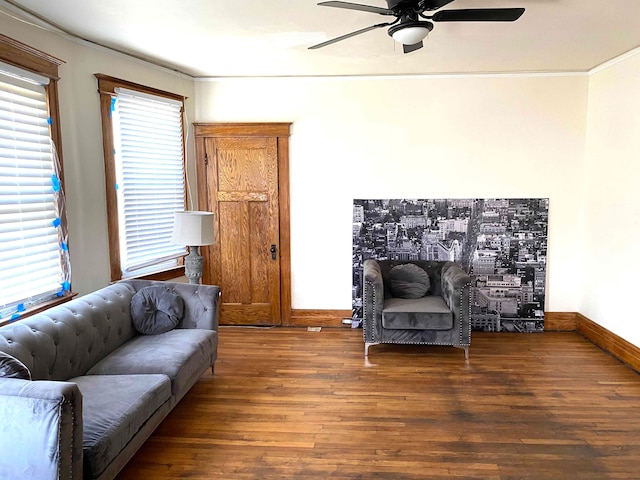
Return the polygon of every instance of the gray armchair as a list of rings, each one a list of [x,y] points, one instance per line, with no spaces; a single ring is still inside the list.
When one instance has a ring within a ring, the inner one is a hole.
[[[466,361],[469,357],[470,334],[470,295],[471,279],[457,263],[446,261],[422,261],[372,260],[364,261],[363,330],[366,357],[371,346],[383,343],[408,344],[443,345],[452,346],[464,349]],[[392,296],[389,284],[389,273],[394,266],[408,263],[415,264],[427,272],[430,280],[430,287],[425,296],[418,298],[398,298]]]

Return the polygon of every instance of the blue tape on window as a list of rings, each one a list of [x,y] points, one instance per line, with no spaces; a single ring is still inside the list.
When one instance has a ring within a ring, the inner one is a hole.
[[[68,251],[68,246],[65,242],[61,242],[60,247],[63,251]]]
[[[114,183],[116,184],[114,185],[116,192],[119,188],[119,187],[118,183]]]
[[[20,317],[20,315],[16,313],[12,315],[9,320],[11,322],[18,320]]]
[[[26,310],[25,305],[21,303],[22,304],[18,304],[17,307],[16,306],[18,312],[22,312]]]
[[[50,126],[52,124],[52,120],[51,117],[49,117],[47,118],[47,122]]]
[[[57,228],[58,227],[60,226],[61,222],[60,218],[57,218],[52,221],[52,225]]]
[[[70,283],[66,281],[62,283],[62,290],[65,291],[69,291],[70,289]]]
[[[58,193],[61,189],[60,181],[58,178],[54,173],[51,177],[54,191]]]
[[[111,110],[112,112],[115,111],[116,99],[117,101],[116,97],[112,97],[111,102]]]

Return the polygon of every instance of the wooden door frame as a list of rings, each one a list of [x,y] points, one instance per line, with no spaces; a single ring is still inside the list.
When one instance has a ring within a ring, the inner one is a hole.
[[[204,138],[257,137],[277,138],[278,184],[279,193],[278,198],[279,219],[280,301],[281,325],[291,325],[291,266],[290,243],[290,197],[289,174],[289,140],[291,123],[193,123],[196,142],[196,166],[198,201],[199,209],[209,204],[209,194],[206,183],[206,166],[202,160],[205,155]]]

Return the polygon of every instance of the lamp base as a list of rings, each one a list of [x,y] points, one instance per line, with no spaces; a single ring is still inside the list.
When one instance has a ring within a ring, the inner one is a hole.
[[[185,257],[184,261],[185,269],[185,274],[188,279],[190,284],[199,284],[203,273],[204,258],[200,255],[199,250],[199,246],[189,246],[189,254]]]

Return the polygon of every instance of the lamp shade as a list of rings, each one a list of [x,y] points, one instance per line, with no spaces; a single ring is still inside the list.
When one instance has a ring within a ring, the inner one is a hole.
[[[213,244],[215,240],[214,235],[214,215],[212,212],[198,211],[183,211],[175,213],[174,227],[172,237],[172,243],[190,246],[200,246]]]
[[[429,22],[419,21],[411,21],[409,22],[405,22],[391,27],[388,32],[394,40],[404,45],[413,45],[419,43],[425,38],[433,28],[433,24]]]

